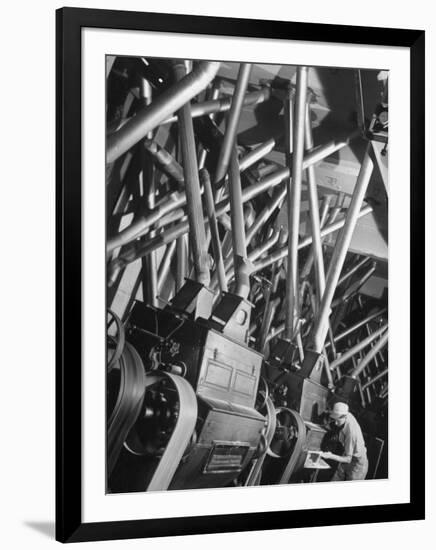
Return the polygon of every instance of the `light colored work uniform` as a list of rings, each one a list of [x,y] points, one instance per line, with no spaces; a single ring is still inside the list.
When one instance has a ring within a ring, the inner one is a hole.
[[[339,463],[336,471],[331,481],[357,480],[361,480],[365,479],[368,469],[367,451],[361,429],[355,417],[350,413],[348,413],[345,423],[339,433],[339,440],[342,444],[344,448],[343,456],[353,456],[350,464]]]

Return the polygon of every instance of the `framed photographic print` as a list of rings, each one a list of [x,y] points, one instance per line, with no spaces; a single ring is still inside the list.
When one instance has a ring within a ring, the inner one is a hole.
[[[418,519],[424,519],[424,398],[423,391],[424,333],[418,304],[424,303],[424,31],[65,8],[57,11],[57,539],[66,542]]]

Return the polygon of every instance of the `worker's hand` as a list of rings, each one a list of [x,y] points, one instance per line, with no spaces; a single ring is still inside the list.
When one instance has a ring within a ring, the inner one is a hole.
[[[322,452],[321,457],[325,459],[332,459],[334,455],[330,452],[328,451],[326,452]]]

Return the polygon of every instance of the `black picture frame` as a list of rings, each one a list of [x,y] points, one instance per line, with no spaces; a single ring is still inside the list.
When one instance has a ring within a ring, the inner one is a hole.
[[[413,30],[254,20],[71,8],[62,8],[56,12],[56,62],[57,138],[56,159],[57,195],[56,202],[57,260],[56,359],[57,365],[56,398],[56,540],[67,542],[137,538],[257,530],[261,525],[263,530],[299,527],[385,522],[424,519],[424,409],[424,319],[420,304],[424,304],[424,160],[425,31]],[[410,99],[411,127],[410,168],[411,262],[410,266],[411,302],[411,362],[415,366],[410,372],[410,503],[327,509],[319,509],[210,516],[82,523],[81,412],[82,309],[81,140],[81,31],[83,27],[232,36],[404,47],[410,49]]]

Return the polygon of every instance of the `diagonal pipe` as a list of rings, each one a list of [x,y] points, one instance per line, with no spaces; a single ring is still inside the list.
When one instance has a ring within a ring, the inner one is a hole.
[[[330,367],[332,370],[339,366],[354,356],[366,347],[372,342],[376,339],[387,330],[387,323],[379,329],[364,339],[359,342],[354,346],[344,353],[330,364]]]
[[[148,106],[142,109],[115,133],[107,137],[106,162],[112,163],[142,139],[150,132],[205,88],[211,82],[218,72],[220,66],[220,62],[200,62],[197,67],[180,81],[163,92]]]
[[[128,227],[113,237],[109,238],[107,244],[107,253],[110,254],[114,249],[127,244],[135,239],[147,230],[146,229],[155,223],[163,216],[175,209],[186,204],[186,196],[184,192],[175,192],[171,196],[166,198],[158,204],[155,210],[148,211],[138,218]],[[243,190],[243,196],[244,202],[252,199],[260,193],[269,189],[279,184],[290,175],[290,169],[286,167],[280,169],[249,187]],[[307,153],[303,161],[303,169],[329,156],[332,152],[347,145],[354,134],[351,134],[348,138],[339,142],[335,141],[328,142],[324,145],[317,148],[317,154],[315,155],[311,152]],[[225,197],[217,206],[217,216],[219,217],[223,212],[218,211],[224,204],[228,204],[228,197]]]
[[[287,257],[288,253],[288,247],[286,246],[278,249],[266,259],[256,263],[253,268],[253,272],[257,272],[265,268],[279,260]],[[346,217],[322,228],[321,233],[321,237],[324,237],[342,228],[346,222]],[[312,236],[307,236],[299,242],[298,249],[301,250],[312,243]],[[359,212],[357,217],[360,218],[372,212],[373,210],[371,206],[366,206]]]
[[[377,342],[374,346],[362,359],[353,370],[349,375],[353,378],[357,378],[363,370],[374,358],[379,351],[387,344],[388,340],[388,330],[383,335]]]

